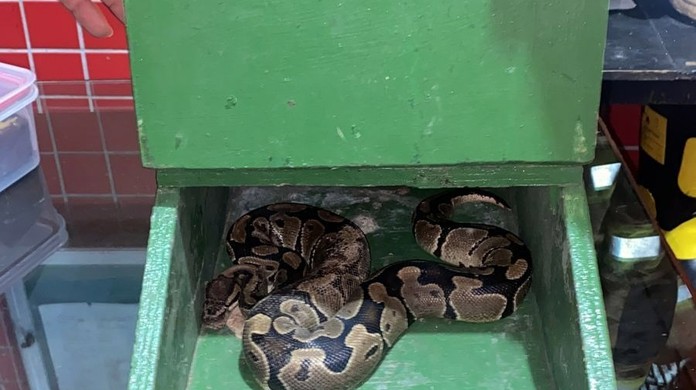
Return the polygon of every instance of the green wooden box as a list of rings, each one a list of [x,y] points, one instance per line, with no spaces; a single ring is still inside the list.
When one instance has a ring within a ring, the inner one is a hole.
[[[577,174],[575,182],[556,186],[520,185],[492,188],[512,203],[519,233],[529,244],[534,257],[535,270],[531,291],[518,312],[498,323],[470,324],[428,319],[414,324],[396,344],[363,389],[563,389],[615,390],[612,363],[584,190]],[[201,330],[199,318],[204,283],[230,262],[223,250],[223,235],[230,223],[243,212],[261,204],[279,200],[300,200],[323,206],[354,219],[361,216],[375,222],[369,234],[374,268],[401,259],[424,256],[410,235],[410,214],[417,201],[433,190],[404,187],[210,187],[159,188],[154,208],[129,385],[129,390],[230,389],[255,388],[240,358],[240,341],[231,335],[220,335]]]
[[[473,163],[587,163],[593,156],[608,5],[606,1],[532,1],[514,0],[458,1],[278,0],[198,1],[126,0],[134,91],[144,166],[156,168],[217,169],[255,169],[289,167],[367,167],[442,166]]]

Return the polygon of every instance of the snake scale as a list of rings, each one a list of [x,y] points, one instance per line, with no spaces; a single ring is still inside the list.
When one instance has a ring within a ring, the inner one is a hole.
[[[414,321],[421,318],[442,318],[479,323],[499,320],[513,313],[522,302],[530,286],[532,267],[530,251],[518,236],[500,227],[486,224],[455,222],[452,217],[455,207],[470,202],[486,202],[509,210],[507,203],[496,195],[482,190],[465,188],[445,191],[422,200],[413,212],[412,231],[417,242],[425,251],[444,261],[405,260],[390,264],[370,275],[370,250],[366,236],[356,224],[335,213],[309,205],[294,203],[277,203],[254,209],[241,217],[230,227],[226,243],[234,264],[207,283],[202,315],[203,326],[214,329],[224,329],[233,309],[243,312],[242,354],[254,377],[263,389],[355,389],[371,375],[387,352]]]

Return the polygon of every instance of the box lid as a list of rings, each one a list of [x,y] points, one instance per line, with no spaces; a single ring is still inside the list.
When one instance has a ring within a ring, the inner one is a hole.
[[[162,169],[244,169],[436,166],[472,164],[577,164],[592,161],[606,36],[607,4],[602,2],[579,5],[575,0],[536,2],[443,1],[429,2],[425,7],[419,2],[330,1],[302,0],[292,2],[240,0],[231,8],[227,2],[212,2],[205,7],[191,7],[188,2],[130,1],[127,12],[132,78],[143,162],[146,167]]]
[[[36,78],[35,74],[29,70],[0,62],[0,122],[32,102],[38,97],[38,89],[35,84]]]

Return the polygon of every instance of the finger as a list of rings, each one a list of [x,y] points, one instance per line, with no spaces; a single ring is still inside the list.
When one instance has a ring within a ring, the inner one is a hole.
[[[102,1],[111,11],[118,19],[125,23],[125,14],[124,9],[123,0],[102,0]]]
[[[108,37],[113,34],[113,30],[107,21],[105,17],[98,8],[97,5],[92,3],[91,0],[61,0],[64,6],[72,13],[79,24],[91,34],[96,37]]]

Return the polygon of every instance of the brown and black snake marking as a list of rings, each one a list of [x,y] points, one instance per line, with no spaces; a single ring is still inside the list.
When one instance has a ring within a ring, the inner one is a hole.
[[[507,204],[495,195],[478,190],[463,189],[444,192],[421,202],[413,214],[413,232],[417,241],[425,250],[450,264],[424,260],[408,260],[386,266],[367,279],[370,260],[368,241],[362,231],[349,220],[328,211],[302,204],[280,203],[256,209],[239,218],[228,232],[227,248],[236,263],[207,284],[202,323],[209,328],[223,328],[232,310],[238,307],[246,317],[242,337],[244,358],[260,386],[267,389],[352,389],[364,382],[376,368],[386,353],[417,318],[443,318],[472,322],[490,322],[509,316],[520,306],[530,286],[532,267],[530,252],[519,237],[500,227],[476,223],[460,223],[450,220],[455,207],[466,202],[486,202],[508,209]]]

